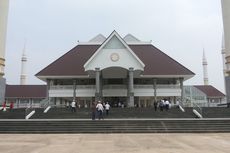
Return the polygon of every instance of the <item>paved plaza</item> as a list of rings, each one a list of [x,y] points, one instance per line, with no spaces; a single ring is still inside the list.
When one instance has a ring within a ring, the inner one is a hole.
[[[230,133],[202,134],[190,134],[184,133],[186,134],[70,134],[5,134],[1,134],[0,145],[0,152],[3,153],[100,153],[166,153],[229,153],[230,149]]]

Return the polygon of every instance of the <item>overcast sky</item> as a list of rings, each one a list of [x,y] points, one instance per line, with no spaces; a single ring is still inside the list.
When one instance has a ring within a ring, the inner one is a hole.
[[[27,80],[28,84],[40,84],[44,83],[35,77],[34,75],[75,46],[78,40],[84,42],[89,40],[96,35],[100,33],[107,37],[115,29],[122,37],[129,33],[144,41],[152,40],[152,44],[185,66],[196,74],[193,78],[185,82],[185,84],[202,85],[203,81],[202,59],[203,49],[205,49],[208,65],[209,83],[224,92],[223,69],[221,52],[222,26],[221,5],[219,0],[10,0],[6,54],[6,65],[5,72],[8,84],[19,84],[20,77],[21,61],[20,63],[23,48],[26,38],[26,53],[28,58],[27,67]]]

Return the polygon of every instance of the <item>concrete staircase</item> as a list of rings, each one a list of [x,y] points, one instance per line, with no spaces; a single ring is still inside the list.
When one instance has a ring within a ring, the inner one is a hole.
[[[7,109],[7,111],[3,112],[5,111],[0,111],[0,119],[24,119],[25,117],[25,109],[24,108],[22,109],[13,109],[11,110]]]
[[[230,118],[230,108],[224,107],[203,107],[202,110],[202,116],[205,118]]]
[[[217,119],[219,120],[213,119],[158,119],[160,120],[154,119],[136,119],[116,120],[109,119],[105,120],[93,120],[95,121],[89,120],[0,120],[0,133],[33,133],[31,134],[38,133],[196,133],[225,132],[230,132],[230,119]]]
[[[136,118],[195,118],[195,116],[192,112],[192,108],[186,108],[186,112],[182,112],[177,108],[173,108],[167,111],[158,111],[160,110],[154,111],[154,109],[152,108],[112,108],[110,111],[108,116],[107,117],[104,113],[104,118],[111,119]],[[82,108],[77,110],[76,112],[72,113],[70,109],[64,108],[51,108],[47,113],[43,113],[43,109],[36,109],[36,112],[34,116],[31,117],[34,119],[90,119],[91,117],[91,111],[88,107],[88,109]]]

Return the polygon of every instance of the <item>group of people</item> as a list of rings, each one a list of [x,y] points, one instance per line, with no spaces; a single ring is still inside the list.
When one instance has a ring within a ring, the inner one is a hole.
[[[92,113],[92,120],[95,120],[97,117],[99,120],[104,119],[103,115],[105,110],[106,116],[110,115],[109,114],[110,106],[108,102],[104,103],[103,103],[100,101],[96,102],[93,102],[91,107]]]
[[[167,111],[171,108],[171,104],[168,99],[163,99],[161,100],[159,101],[161,102],[154,102],[154,108],[156,112],[158,107],[159,107],[161,112],[162,111],[165,109]]]
[[[104,119],[104,112],[107,117],[109,115],[110,105],[108,102],[104,103],[103,103],[100,101],[95,102],[97,101],[93,102],[91,106],[92,116],[92,120],[95,120],[97,117],[99,120]],[[75,100],[74,100],[66,106],[68,107],[66,108],[70,108],[71,112],[76,112],[76,108],[77,104]]]
[[[6,111],[7,107],[7,103],[5,101],[2,105],[2,108],[0,108],[4,111]],[[14,103],[12,102],[10,102],[10,104],[8,108],[11,110],[14,108]]]

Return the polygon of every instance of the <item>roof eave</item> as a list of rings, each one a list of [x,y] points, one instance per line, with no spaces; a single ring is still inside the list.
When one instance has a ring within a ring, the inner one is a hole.
[[[51,75],[47,76],[35,76],[41,80],[46,81],[48,79],[67,79],[82,78],[89,78],[89,75],[77,75],[63,76],[58,76]]]
[[[195,76],[196,75],[191,75],[193,74],[189,75],[141,75],[142,78],[184,78],[184,82],[185,81]]]

